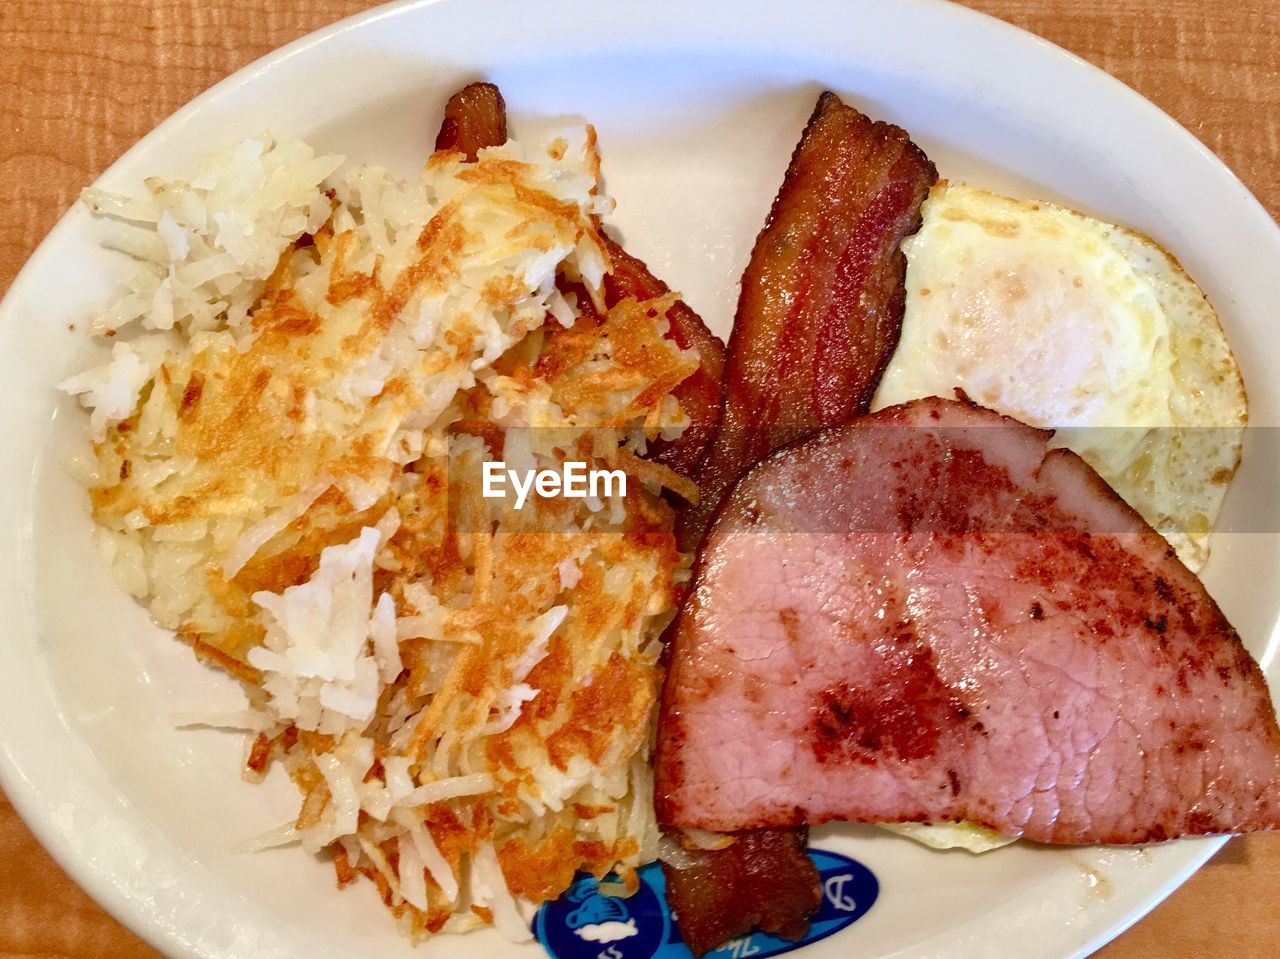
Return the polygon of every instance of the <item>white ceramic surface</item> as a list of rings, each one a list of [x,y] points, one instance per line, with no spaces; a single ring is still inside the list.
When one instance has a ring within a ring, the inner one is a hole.
[[[1188,133],[1121,84],[1045,42],[964,9],[928,0],[726,0],[599,3],[595,0],[447,0],[385,7],[297,42],[228,79],[164,123],[103,175],[100,185],[130,191],[147,174],[188,172],[200,155],[263,130],[307,137],[323,148],[409,170],[429,151],[443,99],[463,81],[484,76],[501,84],[519,137],[537,136],[567,119],[588,118],[599,127],[607,182],[626,241],[722,333],[730,322],[740,272],[816,92],[830,86],[869,113],[907,127],[948,177],[1067,202],[1148,231],[1175,251],[1217,304],[1243,367],[1255,424],[1280,424],[1279,352],[1270,315],[1280,301],[1280,231],[1234,176]],[[239,841],[292,816],[292,788],[278,777],[256,788],[238,780],[241,744],[235,735],[172,730],[169,715],[229,695],[229,685],[200,666],[116,589],[91,545],[84,495],[57,465],[83,426],[80,412],[51,385],[84,362],[89,347],[68,328],[108,294],[120,263],[95,249],[86,213],[70,212],[31,259],[0,308],[0,484],[9,505],[0,519],[0,780],[22,815],[70,873],[114,914],[170,955],[228,958],[537,956],[539,947],[506,945],[491,933],[433,940],[416,951],[399,938],[367,883],[340,894],[328,869],[295,848],[248,856],[234,851]],[[803,956],[1056,958],[1085,955],[1144,913],[1219,847],[1215,839],[1137,850],[1012,847],[981,858],[932,852],[873,830],[824,827],[814,838],[869,864],[882,881],[881,900],[862,921],[804,951]],[[1274,452],[1254,438],[1229,505],[1205,580],[1264,665],[1275,659],[1280,595],[1260,585],[1280,581],[1280,538],[1273,510]]]

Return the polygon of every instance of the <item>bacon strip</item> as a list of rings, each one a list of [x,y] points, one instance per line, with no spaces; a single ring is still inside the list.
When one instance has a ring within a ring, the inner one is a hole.
[[[905,258],[899,249],[902,239],[919,227],[919,207],[937,176],[935,167],[899,127],[872,121],[828,91],[821,96],[799,143],[746,270],[729,347],[719,430],[697,476],[702,500],[681,512],[677,533],[682,549],[697,548],[719,505],[741,475],[758,460],[784,444],[866,412],[881,374],[898,341],[905,304]],[[742,831],[732,847],[702,854],[696,867],[667,873],[667,893],[686,941],[707,949],[750,928],[762,918],[753,903],[774,902],[768,921],[803,932],[820,901],[816,893],[817,871],[808,857],[793,852],[804,836],[778,831]],[[702,890],[720,886],[721,898],[708,897]],[[788,842],[753,838],[787,836]]]
[[[934,166],[901,128],[869,119],[828,91],[822,95],[799,143],[746,270],[728,352],[720,430],[698,475],[701,503],[683,514],[679,533],[682,548],[694,548],[706,530],[721,499],[749,467],[773,449],[866,412],[877,383],[898,341],[905,304],[905,258],[898,248],[903,238],[919,228],[919,205],[938,175]]]
[[[820,905],[821,892],[819,875],[806,854],[807,829],[779,829],[745,832],[733,844],[719,851],[686,851],[682,869],[664,862],[669,902],[677,917],[682,938],[694,956],[700,956],[726,941],[748,933],[755,927],[784,939],[799,940],[808,929],[807,917]],[[775,877],[778,869],[789,875],[807,876],[806,881],[780,887]]]
[[[445,107],[443,120],[435,142],[436,151],[451,150],[463,153],[469,161],[476,161],[479,149],[503,145],[507,140],[507,126],[504,100],[497,86],[486,82],[477,82],[468,85],[450,97]]]

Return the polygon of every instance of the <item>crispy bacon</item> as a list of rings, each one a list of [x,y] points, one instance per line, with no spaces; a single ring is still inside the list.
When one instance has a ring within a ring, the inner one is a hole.
[[[717,851],[687,851],[681,869],[664,862],[669,902],[677,916],[682,938],[694,956],[700,956],[730,939],[743,935],[756,927],[784,939],[797,940],[803,937],[808,927],[807,917],[819,907],[821,895],[820,876],[806,853],[807,830],[801,829],[757,830],[739,834],[732,845]],[[775,878],[778,870],[797,878],[796,882],[780,887]]]
[[[700,359],[700,368],[684,380],[673,392],[691,421],[677,440],[651,443],[649,449],[651,458],[686,476],[693,476],[719,423],[721,400],[721,383],[724,367],[724,344],[705,325],[697,313],[682,300],[676,302],[666,314],[670,326],[667,336],[681,348],[693,350]],[[610,307],[628,297],[643,300],[653,299],[670,293],[667,284],[653,275],[644,262],[628,253],[612,239],[601,234],[611,261],[611,272],[605,276],[606,303]]]
[[[866,412],[879,379],[898,341],[905,304],[905,258],[898,248],[903,238],[919,228],[919,205],[937,177],[936,168],[900,128],[871,120],[829,92],[823,94],[804,132],[747,267],[729,345],[720,429],[698,475],[702,502],[681,517],[680,540],[683,548],[693,548],[702,537],[721,499],[748,468],[773,449]]]
[[[434,145],[437,151],[450,150],[461,152],[471,161],[476,161],[479,149],[501,145],[507,141],[507,126],[504,100],[497,86],[486,82],[476,82],[468,85],[450,97],[445,107],[443,120]]]
[[[866,412],[879,379],[898,341],[905,304],[905,259],[898,246],[919,224],[919,207],[937,176],[935,167],[900,128],[870,120],[828,91],[819,98],[745,271],[734,328],[730,337],[719,430],[699,471],[700,503],[682,510],[678,530],[681,548],[697,548],[721,501],[741,475],[760,458],[784,444]],[[684,937],[709,948],[760,921],[754,902],[776,903],[767,918],[778,926],[804,929],[819,900],[807,896],[816,875],[810,859],[792,852],[804,839],[783,830],[738,835],[791,836],[787,843],[772,839],[701,854],[698,866],[668,875],[667,890]],[[712,899],[701,890],[719,887],[722,897]]]

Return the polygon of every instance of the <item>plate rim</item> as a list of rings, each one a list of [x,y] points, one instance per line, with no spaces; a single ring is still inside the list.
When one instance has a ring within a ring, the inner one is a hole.
[[[120,923],[164,954],[207,956],[222,959],[219,954],[203,952],[157,913],[153,903],[145,903],[113,882],[110,866],[85,861],[75,848],[68,832],[56,826],[51,808],[56,797],[45,794],[27,776],[10,734],[0,735],[0,786],[32,834],[73,881]],[[1159,106],[1116,77],[1060,45],[1002,19],[951,0],[894,0],[893,6],[967,20],[976,29],[1002,34],[1006,41],[1037,49],[1039,56],[1051,58],[1106,89],[1106,95],[1164,125],[1166,134],[1181,140],[1186,148],[1227,176],[1237,200],[1270,225],[1273,237],[1280,242],[1280,226],[1237,174],[1219,155]],[[459,6],[467,0],[395,0],[345,17],[268,52],[197,94],[136,141],[94,179],[92,187],[109,180],[157,143],[168,138],[190,119],[238,90],[283,67],[308,50],[385,19],[406,16],[437,6]],[[1226,843],[1230,836],[1204,838],[1147,898],[1119,919],[1100,924],[1094,935],[1069,957],[1076,959],[1088,956],[1135,924],[1180,886]],[[0,326],[12,323],[13,304],[41,263],[53,257],[64,236],[77,229],[78,202],[74,200],[29,256],[0,300]],[[10,521],[0,523],[0,546],[10,547]],[[878,0],[851,0],[861,5],[872,5]],[[0,716],[7,709],[0,700]]]

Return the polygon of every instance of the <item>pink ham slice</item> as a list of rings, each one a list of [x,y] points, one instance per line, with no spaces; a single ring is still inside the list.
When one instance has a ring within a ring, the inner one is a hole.
[[[966,403],[926,399],[883,411],[783,450],[753,469],[727,500],[701,551],[695,587],[674,632],[657,755],[658,813],[664,823],[723,831],[824,822],[967,821],[1046,843],[1142,843],[1181,836],[1266,829],[1280,825],[1280,735],[1263,676],[1212,599],[1162,540],[1077,455],[1045,447],[1050,435]]]

